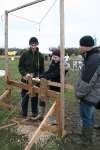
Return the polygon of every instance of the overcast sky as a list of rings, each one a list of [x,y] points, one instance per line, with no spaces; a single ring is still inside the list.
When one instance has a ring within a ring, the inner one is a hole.
[[[45,53],[48,52],[49,47],[55,47],[59,46],[59,33],[60,35],[59,28],[59,0],[47,0],[43,2],[42,2],[14,12],[9,14],[9,39],[8,46],[11,47],[21,48],[25,48],[29,46],[28,43],[30,37],[35,36],[39,39],[39,43],[40,51]],[[99,11],[100,4],[100,0],[65,0],[65,47],[79,47],[78,42],[80,38],[84,35],[91,35],[97,38],[97,45],[99,45],[100,43],[100,14],[100,9]],[[31,0],[0,0],[0,47],[4,47],[4,12],[5,10],[9,10],[28,3],[33,1]],[[51,7],[53,5],[52,9],[49,12],[46,16],[45,15],[48,11]],[[32,20],[32,21],[27,21],[29,20],[27,19]],[[38,23],[36,23],[32,22],[34,21]],[[42,19],[45,16],[45,17],[42,21]]]

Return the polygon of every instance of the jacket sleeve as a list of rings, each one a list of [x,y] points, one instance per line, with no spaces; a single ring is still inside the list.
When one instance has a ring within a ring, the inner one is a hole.
[[[92,79],[95,73],[99,67],[100,65],[100,58],[98,54],[93,54],[95,55],[90,56],[88,60],[89,61],[86,61],[83,67],[82,72],[82,80],[87,83],[91,83],[90,82]]]
[[[44,78],[48,79],[46,80],[56,81],[60,79],[60,72],[59,68],[54,69],[52,68],[52,64],[51,64],[48,70],[48,71],[45,72],[43,76],[44,76]]]
[[[97,72],[99,71],[97,71],[100,65],[100,58],[99,60],[97,56],[99,55],[92,55],[92,56],[87,59],[89,60],[86,60],[84,66],[83,65],[81,73],[80,78],[77,83],[75,93],[78,99],[79,98],[83,98],[89,94],[93,88],[96,83],[97,79]]]
[[[78,99],[82,99],[83,98],[89,93],[91,89],[91,85],[90,84],[85,82],[82,80],[80,79],[82,78],[79,78],[76,85],[75,90],[75,94]]]
[[[24,66],[25,58],[24,52],[20,57],[18,67],[19,71],[22,76],[25,76],[26,75],[25,64]]]
[[[98,76],[100,76],[100,68],[99,66],[93,76],[89,82],[89,83],[85,81],[82,79],[81,80],[81,75],[77,82],[75,90],[75,94],[78,99],[86,98],[84,97],[87,96],[91,91],[97,82]]]

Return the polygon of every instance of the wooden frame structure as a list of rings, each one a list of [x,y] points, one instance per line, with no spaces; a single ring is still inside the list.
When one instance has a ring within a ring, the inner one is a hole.
[[[48,112],[45,116],[43,120],[35,132],[32,138],[28,144],[26,145],[25,150],[30,150],[35,141],[40,134],[40,131],[44,128],[51,132],[58,134],[59,136],[63,136],[64,130],[64,85],[65,87],[64,82],[64,58],[63,60],[64,56],[64,0],[60,0],[60,42],[61,60],[60,66],[61,68],[61,83],[62,84],[49,81],[46,81],[47,82],[46,86],[43,84],[41,84],[45,81],[40,80],[41,81],[36,81],[34,78],[32,81],[27,84],[20,82],[15,81],[10,79],[8,71],[8,15],[9,13],[23,8],[46,0],[37,0],[33,2],[27,4],[13,9],[8,11],[5,11],[5,67],[6,73],[5,77],[7,85],[9,87],[0,97],[0,99],[6,98],[6,97],[11,95],[11,87],[14,86],[22,89],[22,88],[27,90],[30,92],[28,93],[31,97],[33,94],[33,93],[37,93],[40,94],[40,98],[41,96],[48,97],[53,97],[53,99],[55,99],[52,105],[52,106]],[[56,116],[56,120],[57,124],[55,127],[52,127],[50,124],[49,125],[47,121],[49,117],[50,116],[55,112]],[[50,91],[48,88],[49,85],[57,86],[61,88],[61,92],[60,93],[58,92]],[[34,83],[35,82],[40,82],[40,87],[35,86]],[[15,122],[11,124],[7,126],[5,127],[8,127],[14,125],[19,122]],[[3,103],[2,105],[4,105]]]
[[[44,83],[44,79],[39,80],[37,81],[34,77],[28,84],[21,82],[19,82],[9,79],[9,76],[6,81],[7,85],[9,85],[11,87],[13,86],[18,88],[23,89],[21,88],[28,90],[29,92],[27,93],[31,96],[33,95],[31,94],[38,93],[40,97],[40,99],[42,94],[42,98],[46,99],[46,97],[52,97],[53,99],[53,103],[51,107],[45,116],[43,120],[37,129],[32,138],[28,144],[27,146],[26,144],[25,150],[30,150],[32,146],[36,141],[36,140],[40,135],[41,131],[47,130],[47,131],[51,132],[60,136],[63,136],[64,132],[62,129],[62,118],[60,117],[61,115],[59,109],[61,105],[60,100],[60,94],[59,92],[55,92],[51,90],[48,89],[49,86],[52,86],[61,87],[61,84],[59,83],[53,82],[46,80],[45,81],[46,83],[47,81],[46,87]],[[54,126],[50,125],[48,122],[49,117],[53,114],[54,112],[56,115],[56,125]],[[6,126],[0,127],[0,129],[1,129],[12,126],[13,126],[24,122],[23,121],[22,119],[22,122],[21,122],[14,120],[12,121],[14,122],[8,125],[4,125]],[[6,98],[8,95],[10,91],[8,90],[7,90],[3,93],[5,94],[2,94],[1,98]],[[40,83],[40,87],[39,87],[34,84],[35,82],[39,82]],[[9,106],[10,108],[12,107],[10,106]],[[34,121],[33,124],[34,126]],[[24,121],[26,121],[25,119]]]

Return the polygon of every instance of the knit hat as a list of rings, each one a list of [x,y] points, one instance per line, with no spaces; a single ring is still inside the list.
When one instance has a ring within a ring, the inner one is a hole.
[[[31,37],[29,41],[29,45],[35,44],[38,45],[39,43],[37,38],[35,37]]]
[[[60,50],[56,49],[58,50],[54,50],[52,54],[53,55],[61,57],[60,56]]]
[[[95,45],[95,41],[94,41],[93,37],[92,37],[88,35],[84,36],[80,39],[79,43],[81,47],[82,46],[91,47]]]

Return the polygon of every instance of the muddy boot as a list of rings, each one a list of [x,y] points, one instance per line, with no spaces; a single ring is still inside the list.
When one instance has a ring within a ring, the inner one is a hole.
[[[35,120],[39,120],[42,121],[44,117],[45,109],[45,107],[44,106],[40,106],[39,109],[39,113],[36,117],[32,117],[32,120],[37,121]]]
[[[92,144],[93,144],[93,128],[82,128],[82,142],[85,147],[85,145],[88,146]]]

